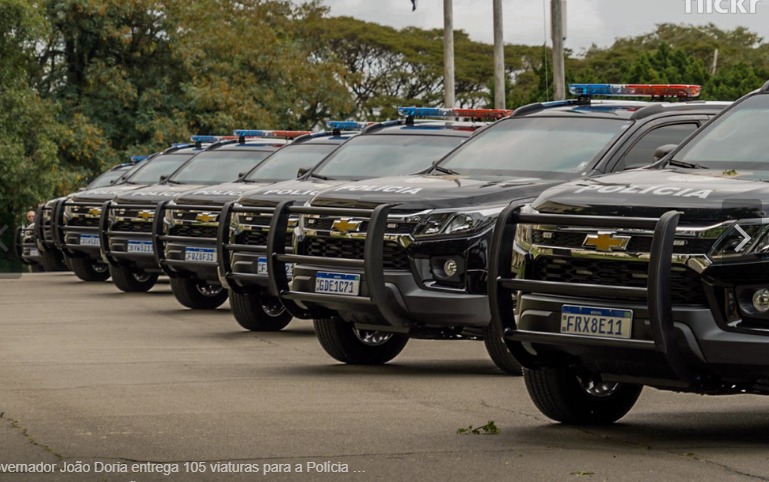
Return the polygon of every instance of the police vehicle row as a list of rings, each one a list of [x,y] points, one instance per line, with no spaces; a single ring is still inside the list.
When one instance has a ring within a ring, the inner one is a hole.
[[[204,191],[226,182],[234,182],[263,162],[268,156],[288,143],[290,139],[305,132],[284,132],[282,136],[266,135],[267,131],[248,132],[239,130],[229,137],[209,136],[192,136],[195,145],[185,150],[186,158],[170,175],[164,177],[161,182],[122,193],[105,202],[98,212],[96,234],[100,257],[106,261],[113,281],[118,289],[128,292],[147,291],[154,285],[162,271],[154,247],[152,229],[158,205],[189,191]],[[187,277],[172,276],[171,285],[177,299],[188,305],[212,303],[217,305],[227,298],[221,287]],[[213,256],[213,250],[204,246],[191,246],[182,251],[183,260],[192,261],[207,260]],[[247,186],[241,179],[239,186]],[[230,186],[230,190],[244,188]]]
[[[520,367],[503,342],[501,330],[491,323],[487,286],[491,239],[497,217],[507,206],[528,203],[547,188],[569,181],[650,165],[657,146],[678,143],[723,109],[726,103],[696,102],[699,86],[631,86],[646,97],[677,97],[683,102],[596,100],[597,94],[613,94],[587,85],[572,85],[576,99],[525,106],[474,135],[421,175],[388,177],[338,184],[315,195],[306,207],[286,200],[278,205],[269,230],[266,261],[270,290],[296,318],[313,319],[317,338],[329,355],[342,362],[356,364],[385,363],[399,354],[410,338],[443,339],[483,339],[494,362],[505,371],[520,374]],[[287,231],[293,218],[299,220],[292,250]],[[291,264],[293,277],[285,274]],[[412,113],[427,113],[416,108]]]

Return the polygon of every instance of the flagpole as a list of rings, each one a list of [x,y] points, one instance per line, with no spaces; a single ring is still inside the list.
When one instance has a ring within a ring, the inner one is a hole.
[[[450,108],[455,107],[454,56],[453,18],[453,0],[444,0],[444,106]]]
[[[494,48],[494,106],[497,110],[506,108],[505,93],[506,85],[505,78],[504,55],[503,21],[502,0],[494,0],[493,5]]]
[[[553,74],[554,96],[554,100],[561,100],[565,99],[565,73],[564,50],[564,21],[563,0],[551,0],[551,18],[552,40],[553,47],[552,51],[553,59]]]

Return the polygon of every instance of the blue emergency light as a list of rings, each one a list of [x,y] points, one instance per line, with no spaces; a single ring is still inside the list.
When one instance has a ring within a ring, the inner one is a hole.
[[[220,136],[206,135],[192,135],[190,138],[191,141],[197,144],[200,143],[213,143],[218,142],[221,138]]]
[[[329,129],[334,130],[360,130],[365,128],[372,123],[368,122],[349,121],[327,121],[326,124]]]
[[[311,134],[311,131],[285,130],[261,130],[239,129],[232,132],[238,139],[253,138],[275,138],[292,139],[304,135]]]
[[[146,155],[134,155],[130,157],[131,162],[136,163],[146,160],[150,156]]]

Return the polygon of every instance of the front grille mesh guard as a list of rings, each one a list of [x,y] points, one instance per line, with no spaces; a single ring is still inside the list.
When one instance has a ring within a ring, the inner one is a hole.
[[[681,380],[695,382],[697,378],[687,364],[687,357],[676,348],[677,336],[674,325],[671,294],[671,276],[673,248],[676,232],[681,212],[669,211],[658,218],[598,217],[569,215],[525,214],[518,213],[518,207],[513,205],[505,209],[498,218],[493,239],[489,269],[489,295],[493,322],[503,327],[507,344],[512,353],[524,366],[533,367],[541,366],[541,361],[522,346],[523,342],[558,345],[563,344],[575,344],[648,350],[661,352],[673,371]],[[515,233],[518,224],[542,224],[614,229],[618,228],[654,230],[648,269],[648,284],[646,288],[535,280],[515,278],[511,268]],[[617,339],[524,330],[518,329],[514,315],[514,297],[517,292],[559,295],[568,294],[575,297],[602,297],[611,296],[620,299],[646,302],[649,313],[652,340]]]

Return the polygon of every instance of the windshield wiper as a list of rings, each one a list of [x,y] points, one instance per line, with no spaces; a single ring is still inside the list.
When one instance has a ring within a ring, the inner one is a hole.
[[[459,175],[459,172],[456,171],[448,168],[443,167],[439,165],[438,165],[437,161],[436,161],[432,163],[432,165],[433,169],[445,174],[455,175]]]
[[[184,182],[176,181],[177,180],[168,179],[166,182],[169,184],[177,185],[181,185],[185,184]]]
[[[319,179],[329,181],[327,180],[332,180],[331,178],[318,174],[314,172],[312,172],[308,175],[311,177],[314,177]]]
[[[668,161],[668,165],[672,165],[678,167],[693,169],[710,169],[702,164],[694,163],[689,163],[689,162],[672,159]]]

